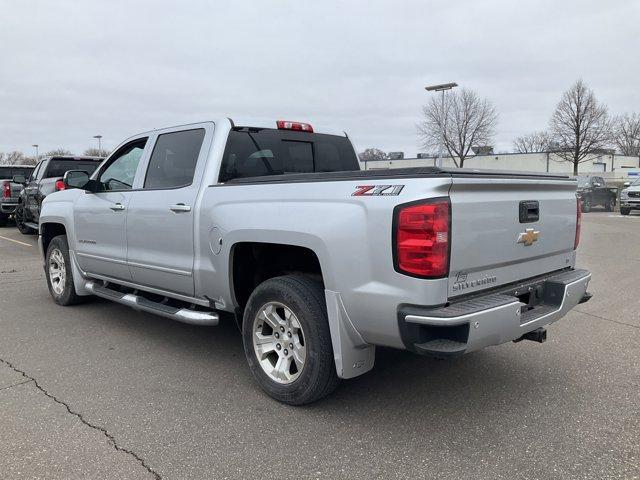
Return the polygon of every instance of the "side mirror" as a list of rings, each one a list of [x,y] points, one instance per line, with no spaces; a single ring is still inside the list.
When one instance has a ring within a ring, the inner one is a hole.
[[[85,189],[90,180],[87,172],[79,170],[70,170],[64,173],[63,182],[66,188],[72,188]]]
[[[11,182],[21,184],[23,185],[26,184],[26,179],[24,175],[14,175]]]
[[[627,181],[628,182],[624,182],[623,186],[625,187],[629,187],[631,184],[631,182]]]

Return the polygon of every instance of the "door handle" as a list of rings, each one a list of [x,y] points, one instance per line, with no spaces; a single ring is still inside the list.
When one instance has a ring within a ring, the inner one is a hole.
[[[179,204],[172,205],[169,207],[171,211],[176,212],[187,212],[191,211],[191,206],[187,205],[183,203],[177,203]]]
[[[111,210],[116,211],[121,211],[125,210],[125,206],[119,203],[116,203],[110,207]]]

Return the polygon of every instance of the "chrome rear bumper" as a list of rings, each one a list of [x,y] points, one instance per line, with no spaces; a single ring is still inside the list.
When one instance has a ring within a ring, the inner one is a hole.
[[[527,284],[523,284],[510,293],[494,293],[459,302],[443,307],[430,309],[410,306],[401,308],[399,317],[401,333],[408,349],[421,353],[448,356],[472,352],[491,345],[497,345],[521,338],[525,334],[558,320],[585,298],[591,273],[585,270],[570,270]],[[535,302],[530,299],[533,294]]]

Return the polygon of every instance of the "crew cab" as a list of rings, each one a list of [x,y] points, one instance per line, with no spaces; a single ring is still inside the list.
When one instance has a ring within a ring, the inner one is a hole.
[[[621,191],[620,200],[620,211],[621,215],[629,215],[632,210],[640,210],[640,177],[631,182],[625,182],[625,188]]]
[[[13,215],[18,204],[18,200],[24,179],[30,175],[34,167],[29,165],[13,165],[9,166],[0,166],[0,227],[5,227],[10,216]]]
[[[577,190],[577,194],[581,204],[582,212],[587,213],[591,211],[592,207],[597,206],[603,206],[605,210],[610,212],[615,209],[617,198],[617,187],[608,187],[604,179],[598,176],[580,176],[576,178],[578,183]]]
[[[15,210],[15,219],[18,230],[24,234],[37,233],[41,206],[43,199],[49,194],[64,189],[63,176],[67,170],[81,170],[89,174],[93,173],[103,159],[98,157],[80,156],[55,156],[44,158],[40,161],[27,179],[23,180],[24,184],[20,191],[17,208]]]
[[[39,240],[50,294],[56,303],[69,306],[93,295],[182,322],[215,326],[223,318],[235,318],[241,329],[246,359],[258,384],[273,398],[291,404],[307,404],[332,392],[340,380],[358,376],[373,368],[376,346],[386,346],[439,357],[453,357],[510,341],[546,339],[546,327],[586,299],[590,273],[574,266],[580,234],[580,212],[574,179],[561,175],[428,167],[393,170],[361,171],[353,148],[346,134],[318,133],[309,124],[285,121],[250,126],[226,119],[145,132],[125,140],[91,176],[81,171],[68,171],[64,177],[65,189],[45,197],[40,217]]]

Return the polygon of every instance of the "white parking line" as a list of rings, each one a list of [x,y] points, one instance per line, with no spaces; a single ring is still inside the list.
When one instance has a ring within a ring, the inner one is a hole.
[[[640,218],[640,216],[626,215],[619,215],[611,214],[607,216],[611,218]]]
[[[33,245],[28,243],[19,241],[14,239],[8,238],[0,235],[0,239],[2,239],[19,244],[25,246],[27,246],[32,247]]]

